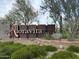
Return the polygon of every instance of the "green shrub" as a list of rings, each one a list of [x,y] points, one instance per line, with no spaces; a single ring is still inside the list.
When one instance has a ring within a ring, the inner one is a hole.
[[[79,53],[79,46],[76,46],[72,45],[68,47],[67,50],[73,52]]]
[[[33,53],[33,57],[44,56],[46,55],[46,50],[40,46],[36,45],[32,45],[30,48],[31,52]]]
[[[45,56],[41,56],[35,59],[48,59],[44,57]]]
[[[14,44],[14,41],[9,41],[11,42],[2,42],[3,44],[8,45]]]
[[[62,37],[62,33],[58,33],[60,32],[56,33],[53,33],[52,36],[53,39],[61,39]]]
[[[7,45],[11,45],[15,43],[12,41],[10,42],[0,42],[0,46],[5,45],[3,46]]]
[[[6,55],[0,55],[0,59],[10,59],[10,57]]]
[[[73,53],[64,51],[61,51],[56,53],[50,58],[48,59],[79,59],[78,56]]]
[[[47,33],[44,35],[44,37],[45,39],[50,40],[52,39],[51,35]]]
[[[1,55],[0,59],[9,59],[11,55],[14,51],[16,51],[21,48],[25,46],[26,45],[18,44],[19,43],[15,44],[12,42],[0,42],[0,57]]]
[[[40,56],[45,56],[46,55],[46,51],[39,46],[33,46],[35,45],[31,46],[33,45],[29,46],[28,46],[21,49],[17,51],[12,54],[11,59],[29,59],[36,58]]]
[[[0,48],[0,53],[4,53],[4,55],[11,55],[11,53],[23,47],[24,47],[24,45],[18,44],[6,44],[5,46]],[[4,44],[5,44],[5,43],[4,42]]]
[[[48,45],[50,46],[44,46],[46,45],[42,46],[42,48],[43,48],[47,51],[57,51],[57,48],[53,46]]]
[[[18,43],[8,42],[0,42],[0,59],[10,59],[12,53],[20,49],[21,48],[25,47],[26,46]]]
[[[32,59],[33,57],[33,55],[31,51],[30,52],[27,48],[23,48],[17,51],[12,54],[11,59]]]
[[[62,38],[64,39],[68,39],[69,35],[70,34],[66,31],[63,31],[62,34]]]

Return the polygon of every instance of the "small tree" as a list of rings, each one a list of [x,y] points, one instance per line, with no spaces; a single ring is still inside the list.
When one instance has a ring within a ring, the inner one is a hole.
[[[18,23],[22,22],[26,24],[28,24],[36,20],[35,17],[36,19],[37,13],[38,12],[34,11],[34,10],[30,3],[28,1],[30,0],[25,1],[27,0],[16,0],[16,4],[15,2],[13,9],[9,12],[10,13],[5,16],[5,17],[10,23],[14,22],[18,22]]]
[[[44,10],[45,10],[49,11],[50,15],[50,16],[54,21],[55,25],[56,23],[57,22],[58,22],[60,26],[60,31],[62,34],[62,21],[61,8],[61,1],[59,0],[44,0],[43,4],[44,5],[40,7]]]
[[[67,22],[69,26],[68,31],[70,35],[71,39],[74,38],[75,34],[76,35],[78,29],[79,21],[79,17],[78,17],[76,12],[78,12],[76,10],[78,7],[77,8],[78,4],[77,5],[76,0],[44,0],[44,3],[42,9],[47,10],[50,12],[50,18],[51,16],[55,23],[57,22],[55,21],[58,21],[60,26],[60,32],[62,33],[63,28],[62,24],[63,22],[62,21],[61,12],[63,12],[66,17],[66,18],[67,19],[63,20]]]
[[[26,24],[31,23],[33,20],[34,22],[34,20],[37,15],[36,11],[33,10],[33,8],[30,3],[29,0],[16,0],[16,3],[14,7],[17,7],[15,9],[19,11],[19,12],[15,14],[19,14],[23,19],[21,20]]]

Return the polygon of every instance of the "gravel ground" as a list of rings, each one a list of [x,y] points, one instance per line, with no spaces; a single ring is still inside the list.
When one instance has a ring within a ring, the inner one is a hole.
[[[61,40],[62,41],[58,40],[47,40],[39,38],[27,38],[29,39],[23,38],[15,38],[17,39],[13,38],[13,39],[8,38],[6,39],[1,39],[0,41],[3,42],[14,41],[16,43],[21,43],[27,45],[33,45],[31,44],[40,45],[52,45],[57,47],[58,49],[61,44],[65,47],[63,48],[66,48],[70,45],[74,44],[75,45],[79,45],[79,40],[77,41],[73,41]]]

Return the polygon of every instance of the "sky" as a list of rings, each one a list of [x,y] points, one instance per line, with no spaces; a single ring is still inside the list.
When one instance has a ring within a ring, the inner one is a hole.
[[[0,17],[5,17],[3,16],[7,14],[10,9],[11,11],[12,5],[13,2],[14,4],[14,0],[0,0]]]
[[[8,15],[9,10],[11,10],[13,6],[13,3],[15,3],[15,0],[0,0],[0,17],[4,17],[7,13]],[[41,25],[42,24],[51,24],[52,22],[53,21],[49,18],[48,17],[49,13],[47,11],[47,13],[43,15],[39,15],[38,18],[38,19]],[[31,3],[34,8],[34,9],[39,11],[40,10],[41,0],[30,0]]]

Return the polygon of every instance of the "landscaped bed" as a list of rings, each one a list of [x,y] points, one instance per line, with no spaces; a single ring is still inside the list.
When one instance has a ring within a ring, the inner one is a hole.
[[[0,42],[0,57],[1,55],[0,59],[31,59],[41,57],[41,56],[45,57],[49,51],[57,51],[57,48],[52,46],[46,46],[32,45],[24,45],[19,43],[9,42],[3,42],[5,43]]]
[[[40,45],[36,44],[35,45],[33,44],[28,45],[24,44],[18,42],[18,43],[14,41],[15,42],[12,41],[10,42],[0,42],[0,59],[57,59],[61,58],[62,59],[68,59],[66,58],[70,59],[68,58],[73,59],[75,59],[73,58],[79,59],[79,46],[71,45],[69,47],[67,46],[69,48],[64,48],[62,52],[62,49],[59,49],[54,46],[47,44],[49,45],[42,45],[38,44]]]

